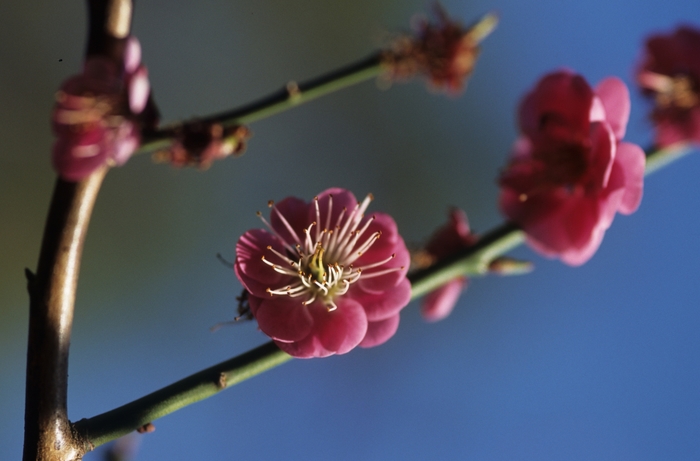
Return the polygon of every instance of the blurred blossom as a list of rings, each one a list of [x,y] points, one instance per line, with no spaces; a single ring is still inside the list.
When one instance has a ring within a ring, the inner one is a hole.
[[[636,77],[644,94],[654,100],[654,107],[651,115],[656,131],[655,143],[660,147],[684,141],[693,141],[700,144],[700,30],[689,26],[680,26],[672,34],[651,36],[647,41],[642,60]]]
[[[393,220],[388,214],[376,213],[366,218],[364,213],[372,199],[371,194],[359,204],[351,192],[337,188],[324,191],[308,203],[292,196],[276,204],[270,203],[271,211],[269,223],[262,218],[269,230],[256,229],[248,231],[238,240],[235,273],[249,293],[248,302],[261,330],[272,338],[280,348],[294,357],[307,358],[347,353],[357,346],[371,347],[384,343],[393,335],[398,327],[400,310],[409,303],[411,288],[406,276],[410,256]]]
[[[583,78],[568,71],[558,71],[545,76],[523,100],[519,109],[519,124],[523,134],[515,143],[510,163],[500,177],[501,192],[500,207],[503,213],[525,231],[529,245],[544,256],[557,257],[569,265],[581,265],[595,253],[616,213],[630,214],[638,208],[642,196],[645,161],[644,153],[639,146],[621,141],[624,136],[630,109],[628,90],[623,82],[613,76],[603,80],[594,91]]]
[[[436,230],[425,247],[420,253],[420,260],[424,261],[423,265],[431,264],[473,245],[477,240],[476,236],[471,233],[466,214],[462,209],[454,208],[450,210],[448,223]],[[423,299],[421,309],[421,314],[426,321],[433,322],[441,320],[448,316],[454,308],[462,291],[467,288],[468,282],[466,275],[455,279],[426,295]]]
[[[140,134],[136,116],[144,111],[150,92],[147,70],[140,62],[141,51],[137,38],[129,37],[126,42],[122,69],[112,60],[102,57],[88,57],[84,64],[83,72],[70,78],[63,83],[56,96],[56,103],[52,115],[52,127],[57,138],[52,149],[52,165],[62,178],[69,181],[79,181],[104,164],[123,165],[139,146]]]
[[[417,19],[415,27],[416,31],[414,35],[402,35],[395,40],[389,50],[385,51],[381,59],[388,73],[387,77],[392,80],[406,80],[418,74],[426,76],[432,88],[452,94],[459,94],[465,87],[467,81],[473,70],[480,51],[479,44],[493,29],[497,22],[496,15],[489,14],[471,27],[466,28],[459,23],[450,19],[442,7],[436,5],[434,9],[435,22],[431,22],[424,18]]]

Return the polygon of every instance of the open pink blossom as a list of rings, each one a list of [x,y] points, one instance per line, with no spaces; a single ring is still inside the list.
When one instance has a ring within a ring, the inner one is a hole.
[[[125,46],[124,63],[121,68],[112,60],[102,57],[88,57],[84,64],[83,72],[66,80],[57,93],[55,106],[52,115],[52,128],[57,137],[52,152],[52,164],[62,178],[71,181],[79,181],[104,164],[123,165],[140,144],[139,130],[135,118],[144,110],[150,91],[146,68],[140,64],[140,46],[135,38],[130,37]]]
[[[450,210],[449,222],[435,232],[426,246],[425,251],[432,261],[438,261],[451,255],[476,243],[477,239],[470,231],[466,214],[462,209],[454,208]],[[421,309],[421,314],[426,321],[433,322],[446,318],[453,310],[461,293],[469,285],[466,275],[455,279],[426,295],[423,299]]]
[[[366,218],[364,214],[372,198],[371,194],[359,204],[351,192],[337,188],[324,191],[308,203],[292,196],[272,205],[268,230],[256,229],[248,231],[238,240],[235,273],[248,292],[250,308],[262,331],[271,337],[280,348],[296,358],[320,357],[346,353],[358,346],[371,347],[384,343],[393,335],[398,327],[400,310],[410,301],[411,287],[406,275],[410,256],[392,218],[380,212]]]
[[[671,35],[653,35],[647,41],[643,57],[637,75],[637,79],[645,95],[654,98],[655,104],[652,117],[656,130],[656,144],[660,147],[683,141],[693,141],[700,144],[700,30],[689,26],[680,26]]]
[[[503,213],[525,231],[529,245],[545,256],[557,257],[569,265],[582,265],[595,253],[616,213],[630,214],[638,208],[642,197],[645,157],[639,146],[621,141],[625,131],[630,109],[629,95],[625,83],[614,77],[604,79],[594,91],[583,78],[568,71],[558,71],[545,76],[522,101],[519,112],[519,123],[524,136],[516,141],[510,163],[500,177],[501,192],[500,207]]]

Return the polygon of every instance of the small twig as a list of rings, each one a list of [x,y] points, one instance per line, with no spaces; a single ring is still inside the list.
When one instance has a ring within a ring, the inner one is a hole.
[[[167,147],[175,138],[179,127],[191,123],[207,125],[220,124],[224,127],[228,127],[247,124],[270,116],[333,92],[378,76],[382,72],[381,59],[381,53],[375,53],[362,60],[303,83],[289,82],[284,88],[265,97],[236,109],[178,124],[164,127],[158,130],[143,133],[141,146],[138,152],[149,152]]]

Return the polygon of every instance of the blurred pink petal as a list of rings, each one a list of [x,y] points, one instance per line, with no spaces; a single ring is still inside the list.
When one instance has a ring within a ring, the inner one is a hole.
[[[128,38],[124,59],[124,68],[120,69],[114,61],[104,57],[91,57],[85,60],[82,73],[71,77],[63,83],[56,97],[56,103],[52,115],[52,126],[56,139],[52,155],[52,164],[62,178],[71,181],[80,181],[104,164],[119,166],[124,164],[140,144],[140,128],[133,116],[143,111],[150,92],[146,68],[139,65],[140,49],[135,38]]]
[[[462,290],[466,288],[468,281],[467,277],[461,277],[451,281],[430,293],[423,299],[421,310],[421,314],[424,319],[429,322],[434,322],[445,319],[453,310],[461,294]]]
[[[425,248],[425,252],[436,261],[443,259],[476,243],[477,239],[470,230],[466,214],[463,210],[453,207],[450,211],[448,223],[435,231]],[[422,299],[421,314],[426,321],[433,322],[446,318],[453,310],[463,289],[467,287],[468,281],[467,277],[458,277],[428,294]]]

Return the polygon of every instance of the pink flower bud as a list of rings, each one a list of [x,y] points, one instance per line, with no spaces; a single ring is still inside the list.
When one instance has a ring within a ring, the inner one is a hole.
[[[475,244],[477,240],[476,236],[471,233],[466,214],[462,209],[452,208],[449,215],[449,222],[435,232],[426,246],[425,251],[432,261],[438,261]],[[426,295],[422,301],[421,314],[426,321],[433,322],[446,318],[453,310],[461,293],[468,285],[468,277],[459,277]]]

